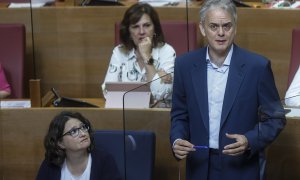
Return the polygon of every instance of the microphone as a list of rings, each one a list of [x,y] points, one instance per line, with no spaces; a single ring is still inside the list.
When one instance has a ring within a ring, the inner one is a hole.
[[[133,137],[126,134],[125,111],[125,97],[128,93],[133,92],[136,90],[145,86],[147,86],[153,82],[158,81],[156,80],[161,80],[162,78],[173,74],[173,70],[172,72],[167,73],[164,75],[150,81],[146,82],[143,84],[133,88],[127,91],[123,94],[122,101],[123,122],[123,143],[125,144],[123,144],[125,148],[123,149],[124,159],[124,169],[125,175],[124,173],[125,179],[126,180],[127,178],[127,172],[126,163],[127,159],[126,157],[126,153],[128,150],[129,149],[134,150],[138,147],[137,146]]]
[[[265,112],[269,112],[265,109],[265,106],[261,105],[260,107],[259,105],[258,112],[261,118],[261,121],[263,121],[267,120],[269,116],[267,115],[270,114]],[[299,97],[300,95],[300,94],[296,94],[296,95],[291,96],[284,98],[283,98],[278,101],[273,102],[271,105],[283,104],[283,102],[284,102],[289,99],[296,98],[294,97]],[[273,116],[277,117],[281,117],[283,112],[279,112],[275,111],[277,112],[273,112]],[[290,113],[291,109],[284,108],[284,114]]]
[[[35,50],[34,32],[33,19],[33,13],[32,2],[33,4],[32,0],[30,0],[30,18],[31,22],[30,20],[31,24],[30,22],[31,31],[31,35],[32,39],[31,37],[32,49],[32,57],[33,69],[33,73],[34,79],[37,79],[36,67],[37,65],[36,66]]]
[[[290,106],[294,106],[292,105],[288,105],[289,103],[287,105],[286,100],[292,99],[296,97],[299,97],[300,96],[300,92],[298,92],[298,94],[293,95],[289,97],[287,97],[281,100],[282,101],[284,101],[285,105]]]
[[[137,148],[137,144],[135,138],[131,135],[126,135],[125,138],[125,145],[126,145],[125,147],[127,151],[135,151]]]
[[[295,95],[297,96],[293,96],[281,99],[277,101],[269,103],[270,104],[264,105],[260,105],[258,108],[258,115],[260,119],[260,122],[262,122],[266,121],[271,117],[280,119],[281,118],[291,111],[292,110],[284,108],[283,107],[284,111],[271,111],[274,109],[279,109],[275,107],[283,104],[281,103],[283,102],[287,99],[289,99],[295,97],[300,96],[300,95]],[[274,107],[270,109],[269,107]],[[267,107],[269,108],[266,108]]]
[[[300,91],[298,94],[284,98],[280,100],[282,102],[288,99],[289,99],[300,96]]]

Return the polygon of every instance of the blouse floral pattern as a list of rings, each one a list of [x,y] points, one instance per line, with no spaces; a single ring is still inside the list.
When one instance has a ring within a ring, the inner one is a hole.
[[[150,87],[152,95],[155,100],[170,99],[172,92],[172,84],[166,84],[162,82],[158,78],[160,77],[156,73],[152,80],[147,80],[146,72],[145,68],[141,69],[138,64],[135,53],[134,49],[127,53],[125,53],[123,49],[123,45],[119,45],[114,48],[106,76],[104,81],[102,85],[102,89],[105,97],[106,92],[105,83],[108,82],[141,82],[154,81],[150,83]],[[166,42],[162,47],[153,48],[152,53],[152,57],[154,60],[154,66],[156,70],[163,70],[167,73],[173,73],[174,67],[174,63],[176,56],[175,50],[168,44]]]

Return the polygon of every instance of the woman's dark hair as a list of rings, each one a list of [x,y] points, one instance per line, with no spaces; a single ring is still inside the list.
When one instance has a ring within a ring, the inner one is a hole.
[[[159,17],[157,13],[152,6],[146,3],[137,3],[133,5],[125,12],[122,22],[121,20],[120,33],[120,37],[121,41],[125,47],[128,51],[134,48],[136,46],[135,45],[130,35],[129,26],[138,22],[144,14],[150,15],[149,16],[152,21],[154,26],[154,28],[153,47],[156,47],[160,45],[164,45],[165,41],[164,42],[164,37],[160,22]]]
[[[60,166],[62,165],[64,161],[66,156],[65,152],[58,144],[62,139],[62,137],[64,130],[66,122],[72,118],[77,119],[89,127],[88,133],[89,133],[91,143],[87,150],[89,152],[94,148],[94,144],[93,131],[90,123],[88,119],[87,119],[79,113],[77,112],[72,112],[64,111],[55,116],[54,119],[51,121],[47,135],[45,137],[44,141],[45,153],[45,157],[46,161],[55,165]]]

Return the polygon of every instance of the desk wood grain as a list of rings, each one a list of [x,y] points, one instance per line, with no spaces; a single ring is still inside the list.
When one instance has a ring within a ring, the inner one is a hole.
[[[50,122],[53,117],[61,111],[65,110],[74,111],[78,111],[88,118],[95,129],[112,130],[123,130],[123,115],[122,110],[118,109],[84,108],[30,108],[28,109],[0,109],[0,175],[1,179],[10,180],[22,179],[27,180],[35,179],[39,166],[44,157],[43,139],[46,134]],[[156,136],[156,154],[154,175],[154,179],[171,179],[173,180],[177,178],[178,165],[171,152],[169,140],[169,111],[161,109],[151,109],[147,110],[130,110],[126,111],[125,120],[126,129],[131,130],[147,130],[155,132]]]
[[[43,139],[46,134],[51,119],[57,114],[63,110],[76,111],[80,112],[90,120],[95,129],[114,129],[123,130],[123,115],[122,110],[118,109],[86,108],[30,108],[28,109],[0,109],[0,178],[6,180],[14,180],[19,179],[30,180],[35,179],[39,166],[44,157]],[[154,177],[155,180],[173,180],[178,179],[179,169],[181,173],[181,179],[185,180],[185,168],[184,161],[179,163],[173,158],[169,141],[170,113],[168,109],[145,109],[135,110],[125,110],[125,127],[129,130],[147,130],[155,132],[156,136],[156,151]],[[300,164],[300,118],[298,119],[288,119],[286,127],[273,144],[268,148],[267,180],[282,180],[299,179],[300,173],[297,169]]]
[[[122,19],[123,14],[127,7],[74,7],[63,6],[59,7],[51,7],[37,8],[33,9],[33,31],[35,48],[36,76],[42,80],[42,96],[52,87],[58,88],[62,95],[72,97],[102,97],[100,85],[103,81],[114,45],[114,24]],[[253,8],[238,8],[238,22],[237,35],[235,42],[242,47],[263,55],[271,60],[277,87],[282,98],[287,88],[287,80],[291,49],[291,35],[292,29],[300,26],[300,10],[271,9]],[[9,23],[18,22],[26,24],[26,40],[27,38],[25,70],[27,79],[33,78],[33,54],[31,36],[32,29],[31,27],[30,10],[26,8],[14,9],[4,8],[0,8],[0,23]],[[191,6],[188,10],[183,7],[162,7],[156,8],[159,14],[161,20],[188,20],[198,23],[198,16],[199,7]],[[206,43],[199,34],[198,41],[198,46],[201,47]],[[26,82],[25,90],[28,92],[28,86]]]

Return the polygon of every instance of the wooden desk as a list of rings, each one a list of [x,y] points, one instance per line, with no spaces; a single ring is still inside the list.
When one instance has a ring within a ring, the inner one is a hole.
[[[118,109],[83,108],[82,108],[31,108],[27,109],[0,109],[0,175],[1,179],[10,180],[22,179],[27,180],[35,179],[39,166],[44,156],[43,139],[48,129],[49,124],[52,118],[61,111],[64,110],[79,111],[90,120],[95,130],[96,129],[123,129],[122,110]],[[178,164],[172,155],[168,135],[169,137],[169,123],[170,125],[169,110],[160,109],[151,109],[149,110],[130,110],[126,111],[126,125],[127,129],[136,130],[150,130],[155,132],[156,136],[156,149],[155,172],[154,179],[175,180],[179,174],[176,173]]]
[[[300,116],[298,119],[294,118],[292,119],[288,119],[287,124],[284,130],[270,147],[267,152],[267,156],[268,160],[267,165],[267,174],[268,180],[293,180],[300,179],[300,174],[299,170],[300,162]]]
[[[105,99],[103,98],[81,98],[81,100],[82,100],[89,103],[93,104],[101,108],[104,108],[105,106]]]
[[[62,110],[79,111],[90,120],[95,129],[117,129],[121,130],[123,128],[122,111],[118,109],[84,108],[31,108],[29,109],[0,109],[0,175],[1,179],[10,180],[22,179],[26,180],[30,180],[34,179],[38,170],[40,164],[44,157],[43,139],[47,131],[51,119]],[[146,110],[128,110],[125,112],[126,122],[126,129],[135,130],[150,130],[155,132],[156,136],[156,152],[154,180],[173,180],[178,179],[178,170],[180,167],[181,173],[181,179],[185,179],[184,162],[178,163],[172,156],[169,140],[169,135],[170,121],[169,110],[165,109],[150,109]],[[268,164],[267,168],[268,180],[281,180],[300,179],[300,173],[298,169],[300,163],[300,118],[288,119],[286,127],[278,138],[270,147],[268,151]]]
[[[289,180],[300,179],[299,164],[300,166],[300,122],[299,107],[286,107],[292,109],[298,113],[292,112],[293,116],[287,114],[288,119],[287,124],[284,130],[268,150],[267,153],[268,160],[267,167],[267,176],[269,180]]]
[[[114,46],[114,23],[121,20],[124,13],[127,7],[73,7],[64,6],[60,7],[51,7],[37,8],[33,9],[33,31],[35,47],[36,69],[37,77],[41,79],[42,83],[42,96],[52,87],[58,88],[62,95],[72,97],[102,97],[100,85],[103,80],[106,73],[112,50]],[[300,26],[300,10],[271,9],[253,8],[238,8],[238,21],[237,36],[235,42],[242,47],[261,54],[267,57],[271,60],[277,86],[282,98],[287,88],[287,81],[291,48],[291,33],[293,28]],[[20,22],[26,24],[27,39],[27,43],[25,69],[27,79],[33,77],[32,47],[31,34],[32,30],[31,25],[30,10],[26,8],[16,9],[0,8],[0,23],[7,23]],[[183,7],[163,7],[157,8],[161,20],[186,20],[188,15],[189,21],[198,22],[198,16],[199,7],[192,6],[187,10]],[[198,46],[202,47],[205,43],[199,35],[198,42]]]

